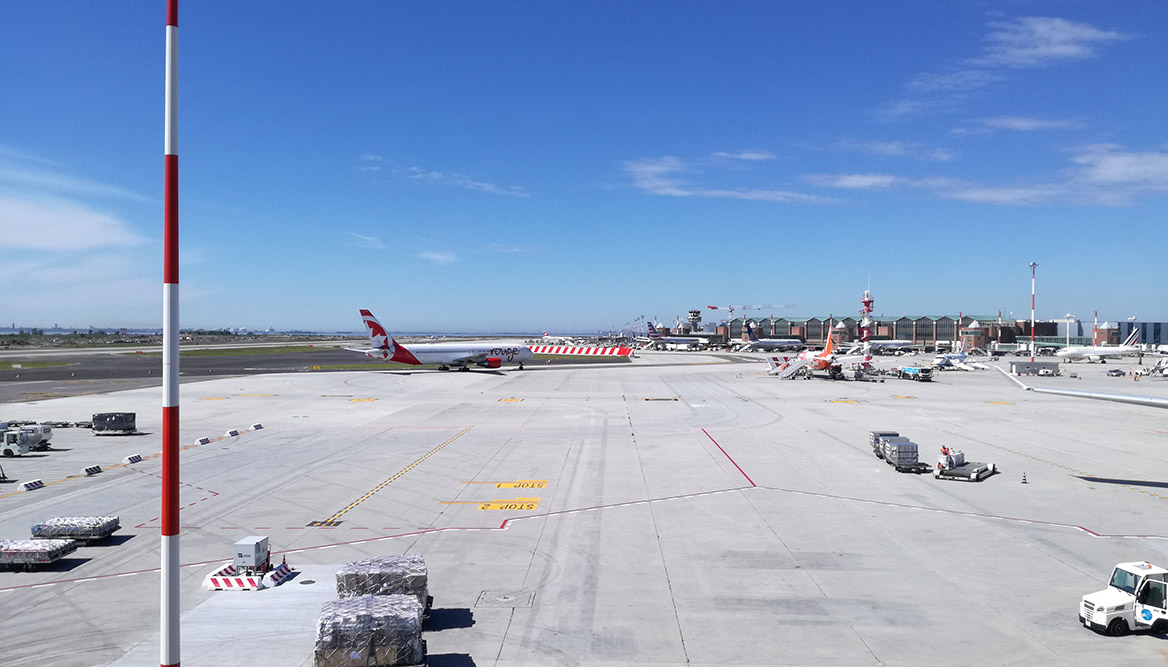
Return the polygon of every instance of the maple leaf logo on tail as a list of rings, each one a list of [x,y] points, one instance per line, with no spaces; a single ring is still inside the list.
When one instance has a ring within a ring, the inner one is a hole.
[[[394,341],[387,333],[384,328],[369,310],[361,309],[360,312],[369,334],[371,347],[382,352],[379,356],[385,359],[392,358],[396,352],[396,346]]]

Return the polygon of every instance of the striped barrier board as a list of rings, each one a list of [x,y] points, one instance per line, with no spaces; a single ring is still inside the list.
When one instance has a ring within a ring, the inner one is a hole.
[[[210,573],[205,579],[203,586],[205,590],[260,590],[266,588],[263,575],[241,575],[233,566],[229,565]]]
[[[239,435],[240,434],[238,430],[236,429],[232,429],[227,431],[224,435],[224,437],[234,437]]]
[[[41,488],[43,488],[45,485],[43,481],[39,479],[35,479],[21,484],[22,489],[26,491]]]
[[[194,444],[199,445],[205,445],[210,443],[211,439],[207,437],[202,437],[197,440]]]
[[[103,470],[100,465],[94,465],[82,469],[81,473],[84,475],[89,476],[102,472]]]
[[[141,455],[136,454],[134,455],[128,456],[121,462],[124,464],[132,464],[141,462],[143,459]]]
[[[251,430],[260,430],[264,428],[262,424],[258,423],[251,425]]]
[[[530,346],[530,350],[535,354],[544,354],[574,356],[628,356],[632,354],[632,348],[626,347],[584,347],[562,346]]]
[[[278,586],[294,574],[290,566],[285,563],[279,566],[264,576],[264,582],[267,586],[272,587]]]

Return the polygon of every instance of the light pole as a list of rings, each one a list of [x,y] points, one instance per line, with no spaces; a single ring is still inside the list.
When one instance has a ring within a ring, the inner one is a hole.
[[[1070,347],[1069,341],[1070,335],[1070,329],[1071,325],[1074,320],[1075,316],[1069,313],[1067,313],[1065,317],[1067,321],[1066,336],[1066,347]]]
[[[1029,265],[1032,270],[1032,297],[1031,320],[1031,341],[1030,346],[1031,358],[1031,362],[1034,363],[1035,347],[1035,270],[1038,265],[1032,261]]]

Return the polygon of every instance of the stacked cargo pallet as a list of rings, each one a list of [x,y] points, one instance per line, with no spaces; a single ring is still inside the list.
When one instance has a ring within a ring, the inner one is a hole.
[[[432,599],[428,594],[428,579],[424,558],[416,554],[375,558],[349,562],[337,572],[336,583],[339,600],[325,603],[318,623],[314,667],[394,667],[422,664],[425,660],[425,643],[421,636],[423,619],[428,615]]]
[[[118,516],[92,516],[90,517],[54,517],[42,523],[32,526],[31,533],[33,539],[67,538],[77,540],[95,540],[104,539],[120,528],[120,521]]]
[[[76,543],[70,539],[46,539],[44,540],[0,540],[0,565],[10,565],[31,570],[34,566],[52,564],[77,549]]]

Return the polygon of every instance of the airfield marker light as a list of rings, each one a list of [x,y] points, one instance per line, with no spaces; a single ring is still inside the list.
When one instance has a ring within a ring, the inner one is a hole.
[[[167,0],[166,23],[164,153],[164,277],[163,304],[163,375],[162,450],[160,534],[161,545],[160,624],[160,664],[164,667],[180,665],[179,542],[179,458],[178,439],[179,431],[178,280],[178,171],[177,148],[177,0]]]

